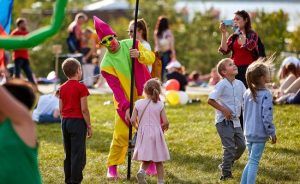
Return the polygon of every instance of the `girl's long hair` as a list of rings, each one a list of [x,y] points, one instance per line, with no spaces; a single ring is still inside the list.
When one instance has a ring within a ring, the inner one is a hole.
[[[259,89],[259,88],[261,77],[269,75],[271,76],[272,73],[274,68],[273,66],[273,62],[275,58],[274,55],[269,58],[270,59],[265,60],[264,58],[260,58],[256,61],[249,65],[246,72],[246,78],[247,84],[250,90],[254,101],[256,102],[257,92]]]
[[[144,93],[156,104],[159,99],[159,95],[161,92],[161,84],[159,80],[155,78],[148,80],[145,84],[144,89]]]
[[[148,30],[146,21],[142,18],[140,19],[138,19],[137,22],[137,28],[138,30],[142,30],[142,38],[146,41],[148,41]],[[130,23],[131,24],[129,25],[134,24],[134,20],[133,19]]]
[[[299,75],[298,67],[293,63],[289,63],[285,65],[282,69],[282,77],[284,78],[288,77],[289,74],[293,74],[294,75],[298,78],[300,74]]]
[[[163,32],[168,29],[169,29],[169,22],[167,18],[163,16],[160,16],[157,21],[155,28],[155,35],[158,37],[162,37]]]

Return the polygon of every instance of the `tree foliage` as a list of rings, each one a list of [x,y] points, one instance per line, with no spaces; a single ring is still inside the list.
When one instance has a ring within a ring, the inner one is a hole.
[[[279,12],[266,13],[263,11],[256,12],[256,16],[253,19],[253,26],[254,30],[258,32],[259,35],[262,39],[266,49],[267,53],[267,55],[269,55],[275,52],[279,54],[283,51],[287,50],[286,49],[285,39],[286,39],[288,35],[287,28],[288,19],[288,15],[281,10],[277,11]]]
[[[295,53],[300,54],[300,26],[298,26],[295,31],[291,33],[289,41],[290,41],[289,48],[288,46],[289,51],[293,52],[297,52]]]

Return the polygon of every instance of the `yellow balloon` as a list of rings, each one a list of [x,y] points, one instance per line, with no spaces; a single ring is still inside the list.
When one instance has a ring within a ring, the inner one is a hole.
[[[171,105],[176,105],[180,103],[180,97],[178,91],[170,90],[171,91],[167,91],[166,94],[166,98],[167,102]]]

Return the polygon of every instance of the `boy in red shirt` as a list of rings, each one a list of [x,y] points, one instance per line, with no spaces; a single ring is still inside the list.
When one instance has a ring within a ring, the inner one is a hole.
[[[64,61],[62,65],[62,69],[65,75],[69,79],[59,88],[59,105],[61,113],[62,119],[62,130],[64,146],[65,154],[64,166],[65,178],[65,183],[81,183],[83,177],[82,172],[86,163],[86,135],[89,139],[92,135],[92,131],[90,121],[90,116],[87,101],[87,96],[89,96],[88,90],[84,84],[78,83],[82,76],[82,72],[80,62],[73,58],[69,58]]]
[[[13,59],[15,64],[15,77],[20,79],[21,69],[23,69],[28,79],[31,83],[35,84],[29,62],[29,53],[27,49],[20,49],[18,50],[14,50],[12,56]],[[26,19],[22,18],[18,18],[16,21],[17,28],[16,29],[12,31],[11,35],[14,36],[24,36],[28,34],[27,27]]]

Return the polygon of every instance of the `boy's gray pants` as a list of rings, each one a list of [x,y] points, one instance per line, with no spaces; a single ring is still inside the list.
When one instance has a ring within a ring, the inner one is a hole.
[[[245,140],[242,129],[243,128],[239,127],[234,128],[233,126],[233,122],[231,121],[224,120],[221,122],[216,124],[217,131],[221,139],[222,144],[223,148],[223,155],[221,167],[222,169],[222,175],[227,175],[231,174],[231,168],[234,161],[239,159],[243,153],[246,147],[245,142]]]

